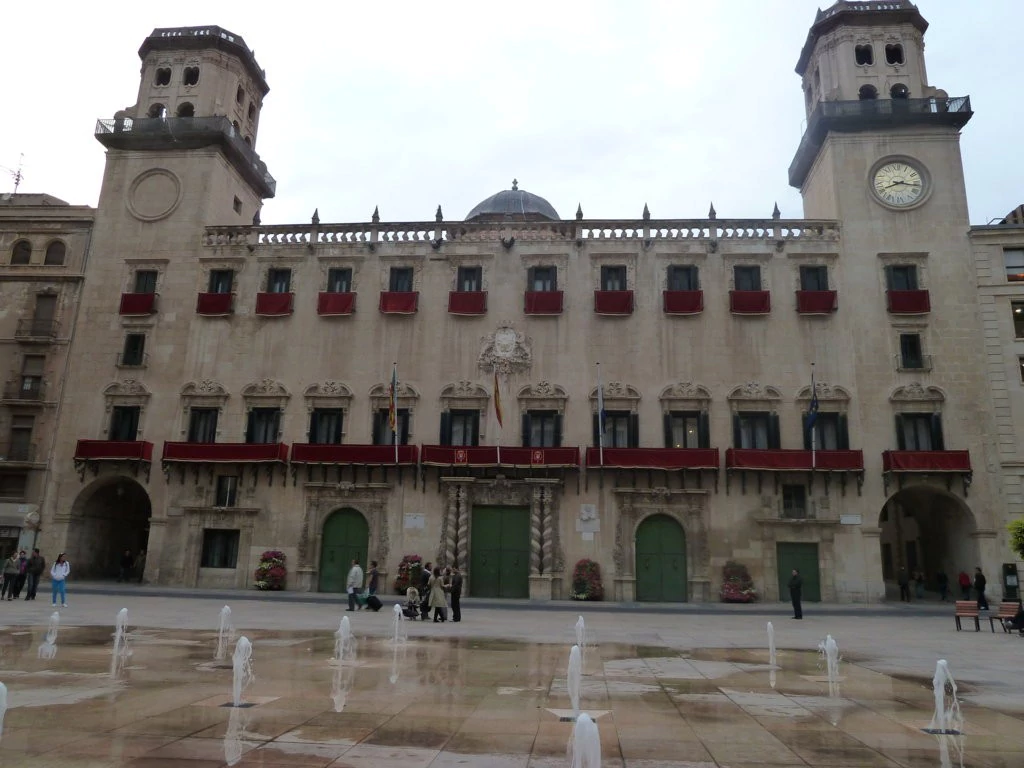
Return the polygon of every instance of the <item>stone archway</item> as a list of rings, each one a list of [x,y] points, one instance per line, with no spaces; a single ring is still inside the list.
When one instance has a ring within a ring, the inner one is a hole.
[[[145,489],[134,479],[124,476],[98,478],[80,492],[73,503],[67,539],[67,559],[72,563],[73,573],[79,578],[112,578],[117,576],[121,554],[127,549],[135,556],[148,549],[149,529],[152,509],[150,499]],[[55,557],[55,552],[48,559]]]
[[[957,576],[961,570],[973,577],[975,567],[982,565],[982,553],[979,544],[979,529],[976,517],[965,501],[942,488],[923,484],[916,484],[904,488],[889,497],[879,515],[879,522],[882,574],[886,587],[886,597],[898,598],[897,575],[902,566],[912,576],[917,571],[924,572],[926,592],[937,593],[937,576],[941,571],[948,577],[950,594],[956,594]],[[989,579],[994,583],[997,575],[990,572]]]

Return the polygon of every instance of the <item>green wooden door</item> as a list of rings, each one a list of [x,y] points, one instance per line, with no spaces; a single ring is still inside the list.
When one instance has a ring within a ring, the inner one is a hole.
[[[473,508],[469,574],[470,594],[475,597],[516,598],[527,598],[529,594],[529,509],[524,507],[503,507],[482,506]]]
[[[635,544],[636,562],[635,566],[636,584],[636,600],[644,602],[685,602],[687,598],[687,575],[685,534],[681,525],[675,520],[665,515],[654,515],[644,520],[637,529]]]
[[[788,584],[794,569],[798,569],[803,580],[802,601],[817,602],[821,600],[820,577],[817,543],[777,542],[778,577],[780,601],[788,601],[790,597]]]
[[[368,524],[362,514],[352,509],[342,509],[332,513],[325,523],[323,529],[318,588],[320,592],[345,592],[347,576],[353,559],[357,557],[365,573],[367,566],[368,544]]]

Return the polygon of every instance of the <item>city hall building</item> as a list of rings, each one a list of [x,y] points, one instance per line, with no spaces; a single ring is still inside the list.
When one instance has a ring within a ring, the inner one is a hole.
[[[787,180],[803,193],[804,219],[706,217],[680,220],[645,208],[608,221],[561,210],[513,182],[459,218],[439,209],[418,222],[320,222],[262,226],[258,213],[276,185],[256,147],[268,80],[242,38],[219,27],[157,29],[143,42],[137,104],[97,123],[96,136],[108,154],[83,280],[54,279],[53,335],[9,342],[14,372],[41,349],[50,392],[60,387],[59,411],[37,539],[47,552],[67,551],[80,578],[111,575],[122,550],[147,550],[147,581],[196,587],[248,587],[261,552],[275,548],[287,554],[288,590],[341,592],[350,559],[377,560],[388,584],[405,554],[464,568],[471,597],[568,599],[574,564],[585,557],[599,563],[608,600],[717,601],[727,561],[747,566],[763,599],[780,599],[792,568],[800,568],[809,600],[876,601],[901,567],[952,576],[981,564],[993,582],[1008,553],[1004,522],[1020,508],[1021,458],[1013,434],[999,442],[995,413],[1020,420],[1018,361],[1013,348],[1011,256],[1024,245],[1022,227],[970,229],[958,134],[972,116],[970,100],[929,85],[924,58],[925,19],[906,1],[838,3],[816,17],[796,64],[806,99],[807,130],[796,149]],[[981,299],[974,249],[981,238],[991,287]],[[1005,399],[995,409],[989,373],[1002,369]],[[66,377],[50,365],[58,353],[69,358]],[[29,411],[21,400],[4,411],[9,420]]]

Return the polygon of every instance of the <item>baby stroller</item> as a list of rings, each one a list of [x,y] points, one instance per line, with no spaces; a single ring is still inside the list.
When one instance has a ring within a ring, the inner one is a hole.
[[[411,620],[415,620],[420,618],[421,603],[419,593],[417,589],[413,587],[409,587],[406,592],[406,602],[402,608],[402,612],[406,619]]]

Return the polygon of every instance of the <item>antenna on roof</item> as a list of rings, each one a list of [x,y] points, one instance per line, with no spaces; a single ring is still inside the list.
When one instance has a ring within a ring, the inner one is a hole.
[[[24,162],[24,153],[19,154],[19,161],[17,169],[12,169],[1,165],[0,168],[10,174],[14,181],[14,194],[17,194],[20,183],[24,180],[24,176],[22,170]]]

